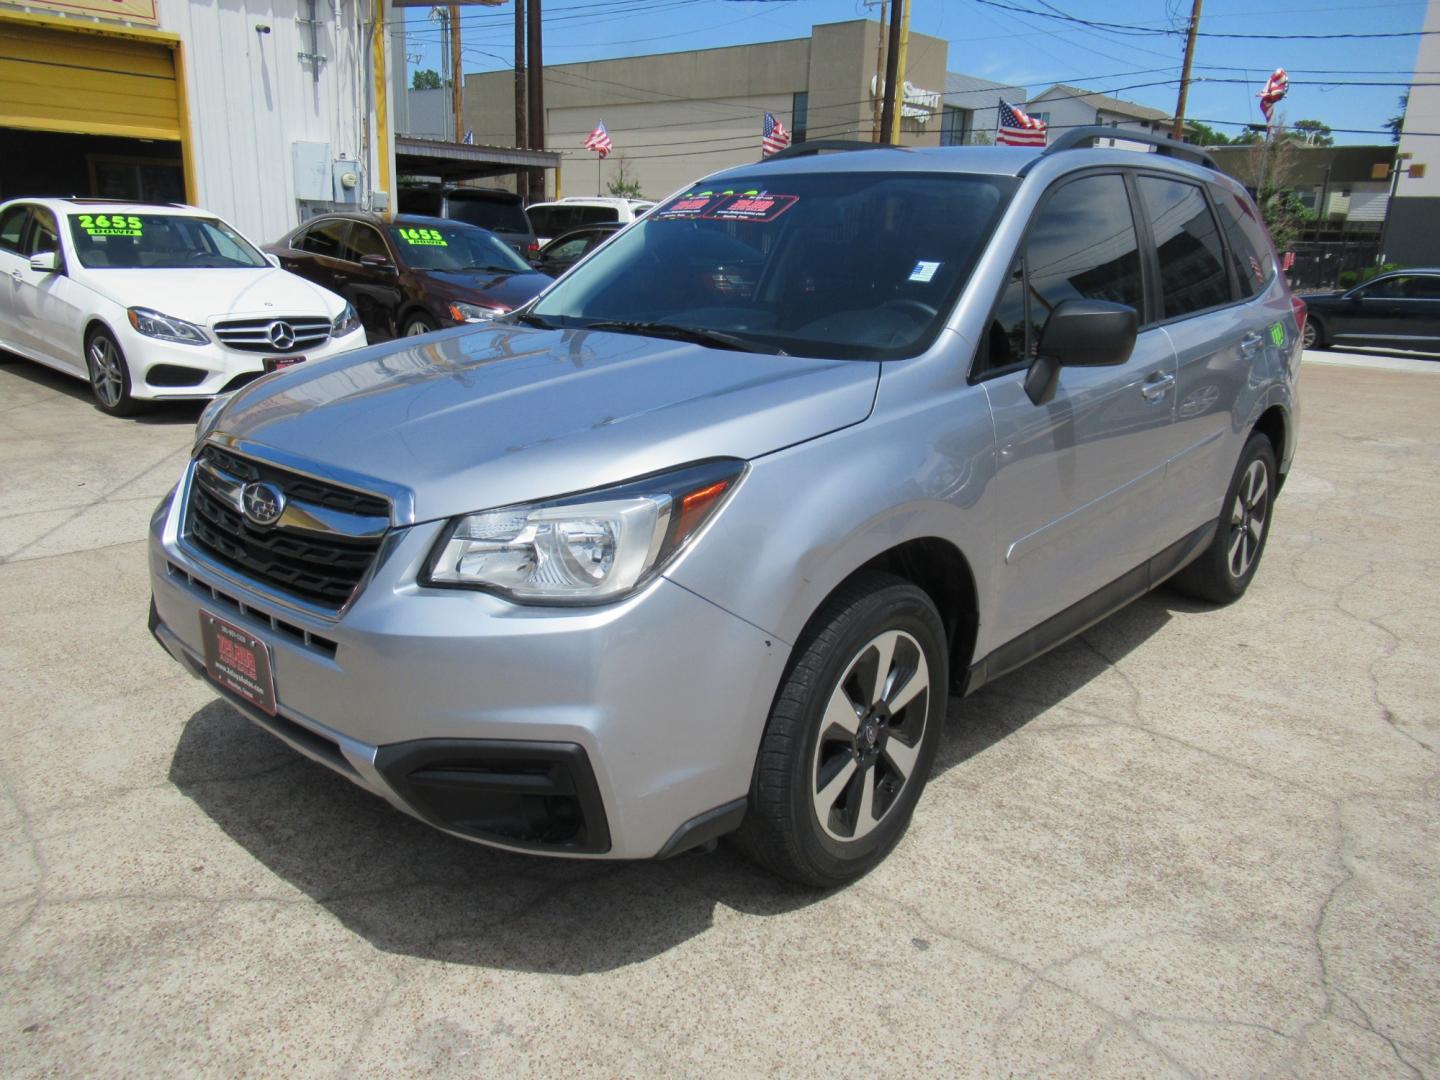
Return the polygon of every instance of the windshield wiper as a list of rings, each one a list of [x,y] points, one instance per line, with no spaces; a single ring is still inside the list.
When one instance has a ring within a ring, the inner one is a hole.
[[[528,312],[516,312],[510,316],[515,322],[547,330],[556,328],[553,324],[539,316]]]
[[[765,345],[739,336],[719,331],[662,323],[617,320],[613,321],[598,321],[584,325],[581,329],[626,333],[685,341],[729,350],[785,356],[785,351],[777,347]]]

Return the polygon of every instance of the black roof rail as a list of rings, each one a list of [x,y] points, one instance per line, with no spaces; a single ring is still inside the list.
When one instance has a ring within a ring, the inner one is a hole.
[[[904,149],[904,147],[891,143],[878,143],[862,141],[833,139],[810,141],[792,145],[761,160],[765,162],[801,157],[828,151],[838,152],[883,149]]]
[[[1037,160],[1052,154],[1080,147],[1089,148],[1096,139],[1107,138],[1156,146],[1156,154],[1188,160],[1216,171],[1221,171],[1214,159],[1206,150],[1193,144],[1181,142],[1150,131],[1094,125],[1069,129],[1048,145]],[[1035,163],[1031,162],[1022,171],[1022,175]]]

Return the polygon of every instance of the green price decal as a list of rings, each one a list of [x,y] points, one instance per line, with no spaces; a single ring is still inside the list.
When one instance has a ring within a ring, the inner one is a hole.
[[[399,228],[398,233],[407,244],[413,245],[436,246],[445,247],[449,244],[438,230],[430,228]]]
[[[1269,329],[1270,337],[1273,344],[1277,347],[1284,347],[1286,335],[1284,325],[1280,323],[1274,323]]]
[[[81,227],[89,236],[124,236],[139,237],[143,235],[143,223],[140,217],[129,215],[98,215],[82,214],[77,216]]]

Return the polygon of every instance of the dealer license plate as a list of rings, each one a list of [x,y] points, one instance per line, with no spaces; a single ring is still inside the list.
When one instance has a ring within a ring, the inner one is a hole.
[[[306,356],[285,356],[281,357],[265,358],[264,363],[266,373],[300,364],[306,361]]]
[[[275,715],[277,710],[270,654],[266,644],[246,631],[202,609],[199,616],[208,675],[216,684],[270,715]]]

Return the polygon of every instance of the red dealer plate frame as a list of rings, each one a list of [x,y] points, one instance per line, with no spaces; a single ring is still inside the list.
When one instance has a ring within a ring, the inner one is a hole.
[[[201,608],[199,616],[207,673],[214,683],[271,716],[276,715],[277,709],[270,649],[266,643],[243,629]]]

